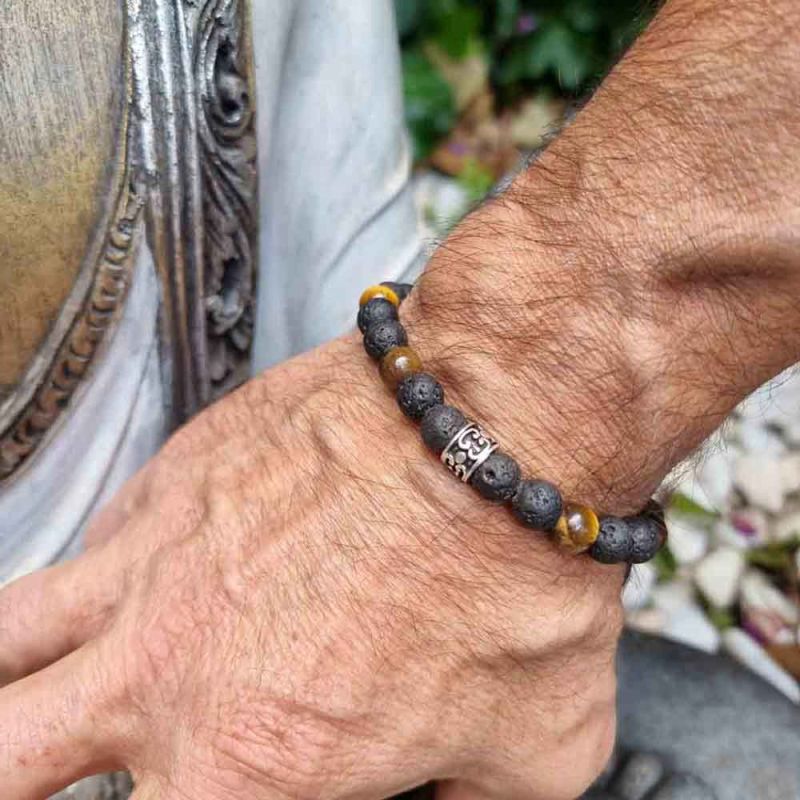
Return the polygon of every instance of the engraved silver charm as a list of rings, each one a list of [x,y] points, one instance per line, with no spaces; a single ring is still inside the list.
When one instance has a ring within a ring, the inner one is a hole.
[[[441,462],[461,480],[466,483],[477,468],[500,446],[484,432],[477,424],[470,422],[458,432],[441,454]]]

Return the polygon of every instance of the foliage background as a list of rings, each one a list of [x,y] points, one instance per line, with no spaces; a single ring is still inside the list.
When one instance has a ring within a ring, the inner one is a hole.
[[[491,94],[491,112],[498,118],[519,108],[532,97],[540,102],[577,99],[591,90],[648,22],[656,4],[651,0],[402,0],[395,0],[398,26],[402,46],[406,113],[418,160],[428,158],[455,130],[474,97],[465,98],[465,83],[476,86],[480,77],[483,88]]]

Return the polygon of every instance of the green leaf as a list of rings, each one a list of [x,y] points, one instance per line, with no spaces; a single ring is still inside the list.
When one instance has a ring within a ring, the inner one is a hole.
[[[656,555],[652,561],[652,563],[656,570],[658,580],[662,583],[673,579],[677,571],[678,567],[676,559],[667,546],[662,548]]]
[[[790,570],[793,564],[793,555],[800,545],[800,537],[796,536],[783,542],[770,543],[766,545],[749,550],[746,554],[746,558],[749,563],[776,572],[782,572]]]
[[[424,41],[433,41],[451,60],[461,61],[478,53],[490,60],[490,73],[500,110],[523,99],[531,90],[560,89],[561,93],[574,95],[588,89],[596,78],[604,73],[650,18],[658,4],[657,0],[610,0],[600,3],[595,0],[493,0],[487,3],[476,0],[394,0],[398,26],[406,51],[418,51]],[[537,28],[521,36],[518,27],[521,16],[533,14]],[[425,127],[425,136],[429,137],[434,127]]]
[[[471,47],[480,40],[481,13],[477,8],[461,7],[454,10],[443,19],[433,35],[434,41],[451,57],[458,60],[465,58],[471,51]]]
[[[591,33],[602,28],[607,18],[604,19],[604,13],[599,6],[590,0],[571,0],[564,4],[563,11],[564,18],[572,28],[579,32],[586,33]]]
[[[683,515],[704,517],[709,523],[719,518],[719,513],[708,509],[698,503],[683,493],[677,492],[671,495],[669,502],[669,508],[673,511]]]
[[[709,605],[706,609],[706,613],[710,621],[718,630],[723,631],[735,626],[735,619],[730,611]]]
[[[438,71],[425,56],[416,51],[410,51],[403,56],[403,83],[407,123],[412,135],[416,159],[426,158],[441,140],[449,133],[456,121],[455,104],[451,88]]]
[[[588,41],[578,36],[567,26],[557,21],[543,26],[536,36],[536,48],[532,64],[533,72],[540,76],[549,71],[556,76],[560,85],[567,90],[576,90],[592,72],[593,62],[587,47]]]
[[[527,41],[513,43],[504,59],[498,64],[496,73],[498,82],[503,85],[511,85],[529,77],[528,65],[530,60],[530,51],[534,44],[528,39]]]
[[[469,203],[474,204],[480,202],[486,196],[493,186],[495,182],[493,174],[485,168],[474,158],[466,159],[462,170],[457,177],[460,185],[466,190]]]
[[[560,86],[567,91],[576,91],[594,72],[597,67],[590,39],[577,33],[561,21],[552,19],[542,23],[540,28],[530,37],[515,44],[498,73],[498,79],[501,83],[508,84],[521,80],[539,80],[549,77],[556,79]]]
[[[431,20],[438,24],[446,23],[448,19],[458,12],[467,5],[463,0],[427,0],[426,6],[427,12]]]

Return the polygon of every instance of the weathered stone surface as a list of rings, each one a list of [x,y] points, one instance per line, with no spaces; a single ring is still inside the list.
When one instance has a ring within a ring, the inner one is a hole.
[[[761,800],[796,800],[800,793],[800,709],[759,678],[724,656],[713,656],[660,639],[628,632],[623,639],[619,661],[620,698],[619,703],[619,740],[623,750],[652,752],[662,757],[670,772],[691,774],[702,780],[719,800],[754,798]]]
[[[670,777],[655,793],[650,796],[650,800],[717,800],[714,792],[702,781],[694,776],[680,774]]]

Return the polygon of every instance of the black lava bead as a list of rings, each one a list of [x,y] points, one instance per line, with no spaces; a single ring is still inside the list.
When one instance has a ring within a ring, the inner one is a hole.
[[[631,538],[631,552],[628,559],[631,563],[638,564],[651,560],[660,550],[665,538],[663,523],[654,518],[646,516],[640,516],[628,520],[628,524]]]
[[[408,340],[406,332],[400,321],[395,320],[387,320],[370,326],[364,336],[364,346],[367,353],[375,360],[379,360],[393,348],[408,345]]]
[[[598,537],[590,549],[591,557],[598,562],[606,564],[613,564],[627,561],[631,554],[633,542],[629,523],[625,519],[609,516],[601,519]]]
[[[413,284],[388,281],[380,283],[380,285],[384,286],[394,291],[400,301],[403,302],[411,292],[414,287]]]
[[[516,517],[529,527],[546,532],[554,529],[563,512],[563,501],[560,493],[556,486],[544,480],[524,480],[519,485],[516,494],[513,499],[512,510]]]
[[[374,297],[364,305],[360,307],[357,318],[357,323],[359,328],[362,333],[366,333],[371,326],[380,322],[391,321],[396,321],[398,317],[397,305],[382,297]]]
[[[413,420],[421,420],[428,410],[437,405],[441,405],[444,400],[444,392],[442,387],[434,377],[427,373],[421,372],[407,376],[399,385],[397,391],[397,401],[404,414]]]
[[[516,493],[521,477],[520,467],[514,459],[502,452],[494,452],[473,472],[469,482],[486,499],[495,502],[505,502],[510,500]]]
[[[467,423],[465,416],[456,408],[446,405],[435,405],[426,412],[422,420],[421,433],[423,440],[429,449],[438,455],[442,453],[447,446]]]

